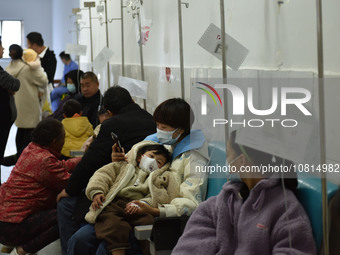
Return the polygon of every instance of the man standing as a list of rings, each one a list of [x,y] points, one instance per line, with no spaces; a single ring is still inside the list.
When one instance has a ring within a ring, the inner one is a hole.
[[[47,46],[44,45],[44,41],[41,34],[37,32],[31,32],[26,36],[27,40],[27,47],[36,51],[41,60],[41,64],[47,74],[49,83],[53,85],[54,81],[54,77],[56,70],[57,61],[54,52],[50,50]]]
[[[12,125],[16,118],[17,114],[13,96],[15,92],[19,90],[20,84],[20,80],[16,79],[10,75],[0,66],[0,107],[1,111],[0,116],[0,165],[2,162],[5,149],[7,142],[8,136]],[[3,56],[4,49],[2,46],[1,35],[0,37],[0,60]],[[1,175],[0,177],[0,185],[1,183]]]
[[[65,79],[65,75],[69,72],[73,70],[77,70],[78,68],[78,67],[77,63],[72,60],[69,54],[66,54],[65,51],[62,51],[59,55],[60,58],[64,65],[63,77],[62,78],[61,83],[64,84],[66,83]]]
[[[106,120],[101,124],[101,128],[98,135],[91,144],[78,165],[72,174],[65,189],[58,195],[58,218],[60,233],[60,237],[63,254],[66,255],[67,249],[67,243],[69,239],[78,229],[91,203],[84,195],[84,190],[87,185],[89,180],[96,170],[111,162],[111,153],[114,142],[111,137],[112,132],[118,136],[120,143],[127,153],[133,145],[143,140],[146,136],[155,132],[156,126],[152,116],[147,112],[134,103],[129,92],[125,89],[119,86],[115,86],[108,89],[105,94],[103,99],[103,103],[109,114],[110,118]]]
[[[88,118],[94,129],[99,124],[98,119],[98,113],[99,109],[102,104],[102,97],[101,93],[99,89],[99,82],[97,76],[92,72],[85,72],[81,77],[80,82],[81,90],[81,94],[75,95],[74,99],[80,102],[82,107],[82,115],[88,117]]]

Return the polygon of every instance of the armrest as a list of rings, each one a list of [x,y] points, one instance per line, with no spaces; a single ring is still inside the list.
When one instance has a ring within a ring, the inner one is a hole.
[[[134,234],[137,240],[146,240],[150,238],[153,226],[154,225],[142,225],[140,226],[135,226],[134,229]]]
[[[182,234],[189,218],[189,216],[182,216],[180,217],[173,217],[155,218],[155,222],[154,222],[151,234],[151,241],[153,241],[156,250],[172,250],[176,245],[178,240]]]
[[[78,150],[70,150],[70,156],[75,157],[82,157],[84,155],[84,151]]]

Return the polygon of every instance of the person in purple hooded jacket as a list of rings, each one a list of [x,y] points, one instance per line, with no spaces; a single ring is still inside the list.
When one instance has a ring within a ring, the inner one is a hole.
[[[288,166],[293,163],[266,153],[235,143],[236,131],[233,131],[227,144],[227,160],[231,168],[239,173],[242,181],[230,181],[225,184],[218,196],[212,197],[205,201],[194,211],[187,224],[183,234],[179,240],[172,254],[176,255],[181,254],[198,254],[249,255],[256,255],[283,254],[298,255],[316,254],[316,249],[308,216],[294,194],[297,184],[296,174],[285,175],[283,179],[280,178],[281,174],[244,173],[240,172],[247,167],[266,165],[277,166],[283,165]],[[283,190],[283,182],[285,187]]]

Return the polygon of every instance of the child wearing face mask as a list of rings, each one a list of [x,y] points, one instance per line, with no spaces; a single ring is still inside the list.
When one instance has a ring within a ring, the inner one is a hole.
[[[169,167],[170,153],[164,146],[148,141],[136,144],[128,154],[127,162],[113,162],[97,170],[90,180],[86,189],[86,195],[93,202],[85,218],[90,223],[95,224],[95,228],[96,236],[100,239],[104,239],[107,243],[108,251],[113,254],[114,251],[128,249],[130,245],[128,240],[130,232],[135,225],[139,225],[152,224],[154,217],[151,210],[161,204],[167,203],[179,195],[179,188],[173,176],[167,171]]]

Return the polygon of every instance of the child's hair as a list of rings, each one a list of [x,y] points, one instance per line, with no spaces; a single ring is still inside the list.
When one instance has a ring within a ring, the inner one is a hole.
[[[22,57],[24,61],[28,63],[33,62],[35,61],[37,57],[37,53],[34,50],[30,49],[26,49],[23,51],[23,55]]]
[[[82,110],[81,105],[79,102],[73,99],[70,99],[64,104],[63,109],[64,113],[67,118],[73,117],[75,113],[80,114]]]
[[[137,153],[137,158],[141,157],[142,155],[148,151],[155,151],[153,152],[157,155],[161,155],[165,157],[166,161],[165,163],[169,162],[170,160],[170,153],[163,145],[157,144],[153,144],[155,145],[147,145],[142,147]]]

